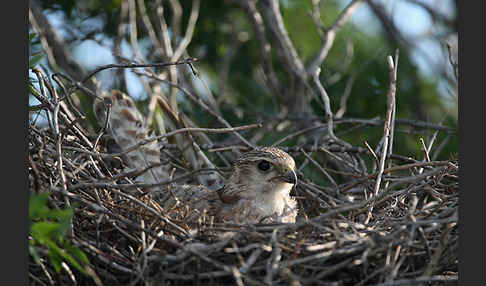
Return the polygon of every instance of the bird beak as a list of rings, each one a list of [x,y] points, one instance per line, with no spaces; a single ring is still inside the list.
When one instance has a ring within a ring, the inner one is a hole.
[[[283,181],[289,183],[294,184],[294,188],[297,184],[297,176],[296,174],[292,169],[285,174],[280,177]]]

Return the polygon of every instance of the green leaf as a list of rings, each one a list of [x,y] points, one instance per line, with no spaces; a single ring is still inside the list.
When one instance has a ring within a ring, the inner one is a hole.
[[[47,254],[52,265],[57,272],[61,271],[63,261],[74,267],[84,274],[90,276],[83,265],[89,265],[89,260],[85,253],[80,249],[71,245],[70,241],[66,238],[66,234],[70,227],[74,213],[73,207],[59,210],[57,209],[50,210],[47,205],[49,197],[49,193],[41,193],[39,194],[31,194],[29,201],[29,217],[31,221],[30,228],[30,235],[32,238],[29,242],[29,252],[36,262],[40,264],[40,257],[36,249],[36,245],[38,244],[47,248]]]
[[[66,234],[68,230],[71,226],[71,223],[73,215],[73,211],[70,207],[66,209],[62,210],[51,210],[48,215],[48,218],[57,219],[59,220],[58,227],[57,232],[56,230],[55,236],[58,238],[63,238]]]
[[[45,218],[49,210],[47,206],[48,196],[49,198],[49,194],[48,192],[44,192],[44,193],[35,194],[31,194],[29,198],[29,219],[38,219]]]
[[[29,245],[29,252],[30,254],[33,258],[36,263],[40,265],[41,263],[39,254],[38,254],[35,246],[31,245]]]
[[[38,53],[34,54],[30,57],[29,62],[29,69],[34,67],[44,56],[42,53]]]
[[[49,259],[50,261],[57,273],[59,273],[61,269],[62,260],[58,249],[59,249],[55,243],[50,240],[46,241],[46,245],[47,244],[49,249],[48,254]]]
[[[33,223],[30,228],[31,235],[36,239],[40,241],[46,238],[49,238],[61,241],[65,236],[71,225],[72,210],[68,210],[71,212],[65,212],[57,210],[52,210],[43,215],[44,218],[58,219],[58,222],[52,221],[42,221]]]
[[[72,256],[63,249],[62,249],[53,242],[48,240],[47,244],[49,248],[49,255],[52,260],[51,261],[56,269],[57,272],[59,272],[56,267],[57,266],[53,263],[58,263],[59,267],[60,267],[63,259],[68,263],[73,266],[81,272],[86,275],[88,275],[88,274],[82,265],[77,262]]]
[[[30,233],[34,239],[38,241],[41,244],[47,243],[45,242],[53,237],[57,237],[55,235],[58,231],[59,227],[59,223],[47,221],[40,221],[42,222],[37,222],[32,224],[30,228]]]
[[[33,42],[31,41],[38,35],[35,33],[29,33],[29,43]]]
[[[72,255],[80,261],[85,264],[90,264],[89,260],[85,253],[80,249],[77,247],[70,244],[68,244],[64,246]]]
[[[66,208],[64,209],[52,209],[47,213],[46,218],[58,221],[63,220],[68,220],[72,217],[73,213],[73,212],[71,208]]]

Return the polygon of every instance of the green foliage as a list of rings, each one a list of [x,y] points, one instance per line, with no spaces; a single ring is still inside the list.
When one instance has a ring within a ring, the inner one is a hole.
[[[31,54],[29,58],[29,63],[28,68],[30,69],[36,66],[44,56],[45,55],[41,52],[36,52]],[[29,33],[28,39],[29,41],[29,47],[31,50],[36,43],[37,34],[35,33]]]
[[[40,53],[36,53],[32,55],[29,59],[29,69],[34,67],[43,57],[44,56],[43,54],[39,52]]]
[[[50,209],[47,204],[48,204],[49,193],[48,192],[37,194],[31,193],[29,200],[29,221],[30,229],[29,234],[31,238],[29,241],[29,252],[36,263],[40,264],[40,259],[41,255],[38,253],[44,253],[47,249],[47,255],[51,264],[57,272],[60,272],[62,263],[68,263],[82,273],[88,275],[84,265],[89,265],[89,260],[84,252],[71,244],[66,235],[70,227],[73,215],[73,207],[60,210]]]

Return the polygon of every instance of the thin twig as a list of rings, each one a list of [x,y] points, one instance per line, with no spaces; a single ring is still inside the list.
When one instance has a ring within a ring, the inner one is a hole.
[[[376,181],[374,191],[374,196],[377,196],[379,191],[384,168],[388,150],[388,146],[390,137],[391,122],[393,110],[393,106],[395,105],[395,98],[397,75],[395,66],[399,63],[394,63],[392,57],[388,56],[387,58],[390,80],[389,90],[387,94],[387,109],[384,128],[384,141],[383,146],[381,150],[381,154],[379,167]],[[369,210],[367,218],[365,223],[368,223],[371,218],[373,208],[373,204]]]
[[[169,85],[170,86],[176,87],[193,102],[200,106],[203,109],[213,116],[220,122],[228,128],[233,128],[225,119],[210,108],[200,99],[202,98],[197,97],[190,93],[180,86],[167,81],[156,76],[152,74],[145,74],[145,75],[157,80],[165,83]],[[233,133],[236,136],[246,145],[251,148],[255,148],[255,145],[251,143],[242,136],[235,130],[234,129]]]
[[[424,151],[425,156],[424,160],[427,162],[430,162],[429,152],[427,147],[426,146],[424,141],[423,138],[420,138],[419,140],[423,151]]]
[[[367,149],[370,153],[374,159],[377,166],[379,165],[379,160],[376,154],[366,140],[363,142]]]
[[[334,186],[337,186],[337,184],[334,180],[321,165],[317,162],[304,151],[302,149],[302,152],[306,158],[310,160],[324,175]]]
[[[175,62],[156,63],[144,64],[135,63],[115,64],[110,64],[99,67],[94,70],[87,75],[81,82],[82,83],[86,82],[88,79],[100,71],[112,68],[131,68],[152,67],[166,67],[174,65],[181,65],[195,62],[199,60],[200,59],[194,58],[190,58],[182,60]]]
[[[171,57],[171,61],[177,61],[187,49],[187,47],[191,41],[198,18],[199,14],[200,0],[193,0],[192,3],[192,8],[186,28],[186,31],[184,36]]]
[[[329,135],[333,138],[335,137],[334,133],[333,118],[333,114],[331,110],[329,97],[326,91],[322,85],[319,79],[319,76],[321,69],[319,68],[318,67],[313,75],[313,78],[314,82],[318,88],[320,94],[325,106],[326,121],[328,129]]]
[[[336,20],[329,28],[325,30],[325,35],[321,38],[322,44],[320,48],[315,55],[313,60],[306,69],[307,73],[311,75],[314,75],[324,60],[327,56],[329,51],[333,45],[336,34],[340,29],[348,20],[357,7],[361,4],[362,0],[354,0],[348,4],[340,14]]]
[[[395,125],[396,105],[396,100],[393,100],[393,107],[390,124],[390,136],[388,149],[387,154],[389,157],[393,152],[393,147],[394,137]],[[395,93],[394,98],[396,98],[396,89],[397,91],[396,84],[396,79],[398,71],[397,68],[398,68],[399,50],[400,49],[396,49],[395,53],[394,62],[394,71],[393,71],[395,83]],[[390,159],[388,162],[388,167],[392,167],[391,166],[392,161]]]

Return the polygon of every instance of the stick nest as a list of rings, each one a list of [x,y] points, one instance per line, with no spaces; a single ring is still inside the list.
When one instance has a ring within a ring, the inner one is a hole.
[[[377,173],[363,173],[359,176],[349,176],[340,184],[323,187],[299,172],[299,182],[293,193],[299,204],[298,223],[286,225],[252,225],[212,224],[208,221],[201,221],[198,231],[190,233],[183,223],[168,220],[163,210],[145,189],[135,187],[129,172],[123,168],[123,160],[109,155],[107,143],[79,122],[70,121],[68,116],[59,116],[59,135],[55,135],[52,128],[32,125],[28,127],[29,154],[29,184],[31,193],[50,192],[49,207],[62,209],[74,205],[72,232],[67,236],[70,241],[88,255],[92,272],[91,277],[83,275],[68,265],[69,270],[56,273],[45,256],[40,265],[31,260],[28,267],[31,280],[45,285],[61,283],[69,284],[136,285],[184,285],[188,284],[241,285],[403,285],[407,284],[442,285],[446,282],[458,283],[458,165],[455,160],[424,162],[404,157],[392,166],[385,169],[381,187],[377,195],[373,194]],[[294,157],[307,159],[311,151],[317,156],[325,156],[328,152],[346,162],[339,167],[339,161],[332,157],[325,169],[335,175],[345,174],[343,166],[353,169],[360,148],[322,141],[323,148],[283,147]],[[185,179],[165,184],[192,183],[189,171],[179,167],[176,176]],[[202,150],[211,150],[233,161],[232,153],[201,144]],[[167,150],[180,165],[180,151],[168,145]],[[307,161],[318,173],[320,165]]]

